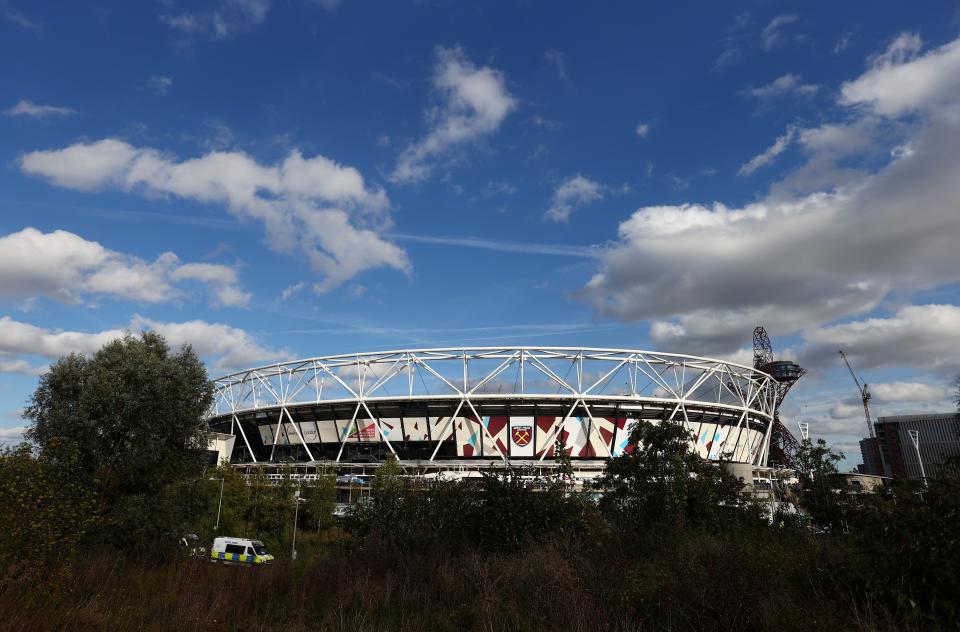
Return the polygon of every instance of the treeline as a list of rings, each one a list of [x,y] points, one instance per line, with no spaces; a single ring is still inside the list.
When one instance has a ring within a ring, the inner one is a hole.
[[[211,468],[202,455],[203,414],[212,396],[202,365],[189,348],[173,353],[159,336],[146,334],[110,343],[90,359],[72,355],[50,367],[26,408],[30,443],[0,454],[0,617],[6,629],[171,629],[515,630],[746,629],[955,629],[960,622],[960,484],[955,478],[931,482],[929,488],[898,487],[879,494],[859,494],[847,489],[835,466],[842,457],[822,443],[804,442],[799,460],[800,485],[789,498],[800,511],[771,513],[725,470],[691,453],[682,425],[637,423],[628,452],[611,460],[595,489],[575,493],[565,447],[558,444],[555,474],[543,480],[521,469],[461,481],[425,480],[391,460],[381,465],[365,498],[342,519],[334,519],[334,476],[322,473],[315,481],[245,479],[231,467]],[[207,547],[216,533],[263,539],[279,559],[272,566],[251,571],[214,565],[178,550],[178,541],[191,532]],[[297,561],[289,559],[296,515]]]

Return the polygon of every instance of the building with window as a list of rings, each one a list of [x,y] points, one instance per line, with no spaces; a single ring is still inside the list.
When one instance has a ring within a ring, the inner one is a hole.
[[[883,462],[884,474],[897,480],[922,480],[924,474],[928,478],[938,478],[950,472],[960,475],[960,416],[956,413],[945,413],[879,417],[875,425],[877,437]],[[911,437],[912,431],[916,432],[917,446]]]

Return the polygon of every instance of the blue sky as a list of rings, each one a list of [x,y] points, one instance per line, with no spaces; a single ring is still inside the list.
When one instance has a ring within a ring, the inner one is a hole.
[[[778,351],[812,369],[783,408],[786,420],[810,420],[811,431],[848,452],[853,466],[864,425],[852,382],[835,355],[842,346],[875,393],[875,414],[950,410],[960,337],[960,207],[960,4],[951,3],[673,3],[666,5],[517,2],[488,3],[243,0],[71,3],[66,6],[0,0],[0,156],[0,435],[13,440],[23,423],[17,415],[44,367],[64,352],[89,352],[124,329],[156,328],[176,344],[192,341],[214,374],[285,358],[400,347],[510,344],[611,346],[686,352],[748,361],[752,328],[764,323]]]

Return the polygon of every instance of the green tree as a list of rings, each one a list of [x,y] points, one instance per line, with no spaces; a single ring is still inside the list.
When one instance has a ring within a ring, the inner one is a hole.
[[[327,474],[322,474],[314,481],[309,481],[302,487],[302,495],[305,501],[302,510],[303,520],[312,527],[315,527],[318,533],[333,526],[334,520],[333,512],[335,505],[336,495],[335,476]]]
[[[103,538],[108,542],[123,549],[150,540],[156,543],[176,542],[176,532],[192,520],[196,511],[196,487],[182,482],[201,473],[204,466],[204,415],[212,400],[212,386],[201,361],[189,346],[173,354],[161,335],[148,331],[137,337],[129,335],[105,345],[89,359],[74,354],[58,360],[42,377],[23,414],[29,421],[27,436],[42,454],[56,442],[76,454],[76,473],[94,483],[103,509]]]
[[[719,466],[701,459],[690,447],[690,434],[683,425],[673,422],[652,423],[639,419],[632,428],[627,451],[609,460],[598,485],[605,492],[600,501],[600,508],[614,523],[626,528],[635,528],[656,523],[679,527],[718,528],[726,515],[738,515],[746,500],[741,496],[742,483]]]
[[[19,566],[22,571],[21,579],[36,580],[43,579],[43,570],[68,568],[81,542],[98,525],[99,509],[96,492],[79,472],[76,449],[51,440],[40,454],[34,454],[28,443],[0,452],[0,555],[8,566]]]
[[[843,453],[831,449],[824,439],[817,439],[815,444],[808,439],[803,441],[795,457],[795,468],[800,481],[799,498],[800,504],[815,524],[835,530],[845,530],[845,506],[850,500],[845,479],[839,473],[837,465],[844,457]]]

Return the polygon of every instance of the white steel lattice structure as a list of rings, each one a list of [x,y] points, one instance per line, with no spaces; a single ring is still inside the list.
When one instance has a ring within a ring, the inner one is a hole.
[[[703,456],[765,467],[776,400],[776,383],[769,375],[751,367],[711,358],[637,350],[551,347],[468,347],[387,351],[311,358],[251,369],[215,379],[215,399],[208,417],[213,430],[235,436],[233,463],[348,463],[375,462],[392,452],[403,461],[424,464],[448,462],[539,463],[552,460],[559,439],[575,461],[602,460],[626,450],[631,423],[637,419],[683,422],[690,431],[692,446]]]

